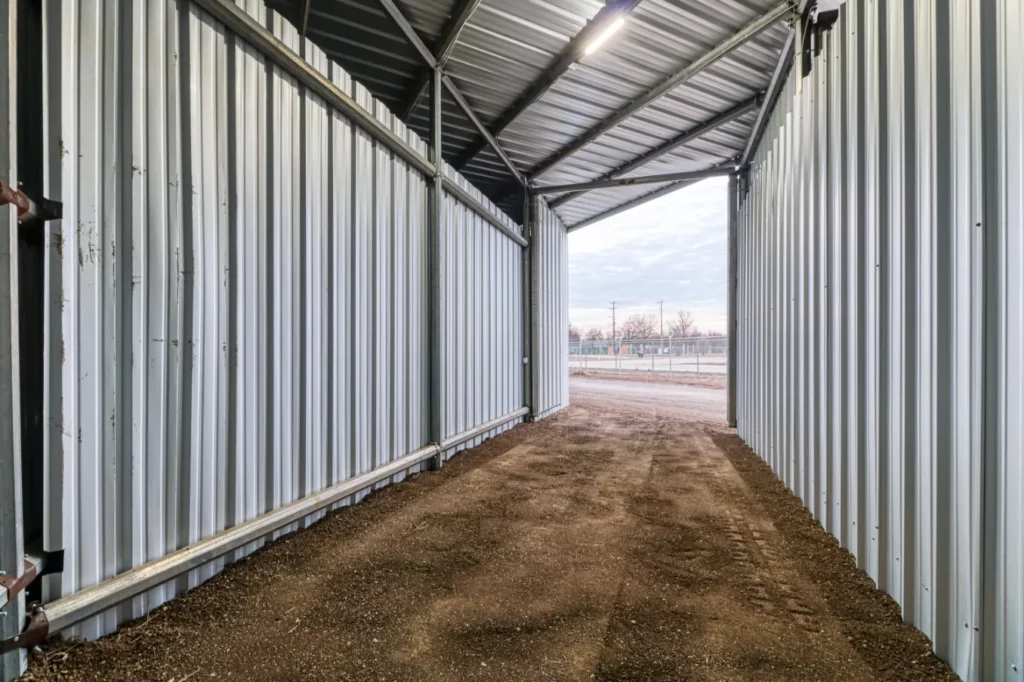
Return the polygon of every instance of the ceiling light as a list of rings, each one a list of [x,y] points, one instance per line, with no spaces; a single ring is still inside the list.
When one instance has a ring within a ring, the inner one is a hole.
[[[590,55],[598,49],[614,34],[624,25],[625,19],[620,16],[612,22],[609,26],[587,45],[584,51],[584,55]]]

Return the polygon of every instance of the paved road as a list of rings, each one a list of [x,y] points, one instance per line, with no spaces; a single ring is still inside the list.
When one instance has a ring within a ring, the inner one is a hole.
[[[621,381],[606,378],[596,379],[570,377],[570,403],[587,400],[612,400],[626,407],[647,407],[661,409],[681,418],[695,418],[700,420],[725,423],[726,393],[725,389],[709,388],[667,383],[650,383],[625,380]]]

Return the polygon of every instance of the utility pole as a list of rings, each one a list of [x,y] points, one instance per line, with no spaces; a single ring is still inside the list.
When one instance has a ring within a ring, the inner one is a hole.
[[[614,360],[615,368],[618,369],[618,345],[615,341],[615,303],[613,300],[611,303],[611,359]]]
[[[664,327],[663,306],[664,300],[659,301],[660,331],[661,345],[664,349]]]
[[[616,302],[612,300],[611,308],[612,306],[612,322],[613,326],[612,333],[612,341],[613,355],[618,355],[618,350],[616,342]]]
[[[615,343],[615,303],[613,300],[611,303],[611,346],[614,347]]]

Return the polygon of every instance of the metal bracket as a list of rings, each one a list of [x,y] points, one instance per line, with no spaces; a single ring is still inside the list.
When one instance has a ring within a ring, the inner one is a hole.
[[[38,604],[32,604],[31,615],[27,616],[25,629],[19,634],[5,640],[0,640],[0,656],[19,649],[31,649],[42,644],[49,633],[49,623],[48,618],[42,606]]]
[[[18,219],[21,224],[27,225],[62,218],[62,203],[47,199],[33,199],[26,194],[22,190],[11,187],[6,181],[0,179],[0,207],[12,204],[18,208]]]
[[[50,552],[44,552],[39,555],[26,554],[24,561],[24,569],[21,576],[9,576],[0,574],[0,608],[4,607],[38,578],[50,574],[63,572],[64,563],[64,549]]]

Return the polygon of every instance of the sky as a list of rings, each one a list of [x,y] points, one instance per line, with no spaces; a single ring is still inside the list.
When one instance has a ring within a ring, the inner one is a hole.
[[[706,180],[569,234],[569,321],[583,330],[596,326],[611,329],[611,302],[616,301],[617,317],[620,322],[633,313],[658,313],[658,301],[664,301],[665,324],[681,310],[690,310],[699,329],[725,332],[727,307],[727,178],[721,177]]]

